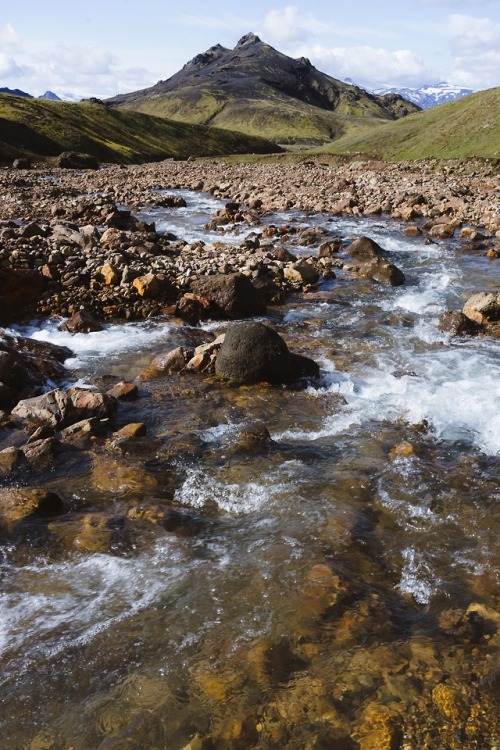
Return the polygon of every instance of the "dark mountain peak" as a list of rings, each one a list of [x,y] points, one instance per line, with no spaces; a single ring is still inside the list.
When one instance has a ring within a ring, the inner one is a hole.
[[[183,70],[187,71],[202,68],[216,61],[231,50],[224,47],[220,44],[216,44],[203,53],[197,55],[184,65]]]
[[[307,67],[313,67],[311,62],[308,58],[301,56],[303,57],[297,58],[297,62]]]
[[[235,48],[239,48],[243,46],[247,46],[258,43],[261,43],[261,39],[256,35],[251,32],[242,37],[238,42]]]

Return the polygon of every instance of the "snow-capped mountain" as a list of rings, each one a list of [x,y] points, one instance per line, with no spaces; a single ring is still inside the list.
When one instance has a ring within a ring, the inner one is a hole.
[[[430,108],[446,102],[454,101],[475,92],[471,89],[465,88],[442,82],[434,84],[426,85],[419,88],[384,87],[375,91],[376,94],[397,93],[417,105],[424,109]]]

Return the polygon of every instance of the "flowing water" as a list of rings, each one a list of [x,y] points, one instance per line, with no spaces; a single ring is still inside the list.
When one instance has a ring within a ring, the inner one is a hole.
[[[253,748],[387,748],[496,747],[489,715],[473,723],[476,702],[490,706],[479,689],[495,679],[493,647],[498,597],[498,460],[500,449],[500,340],[489,337],[452,338],[437,327],[442,311],[461,308],[469,293],[499,287],[499,264],[452,241],[426,245],[422,237],[406,238],[400,225],[389,220],[347,219],[286,213],[265,218],[268,223],[319,226],[344,237],[365,234],[377,240],[406,275],[406,285],[390,289],[342,274],[322,285],[320,295],[292,299],[269,312],[267,321],[285,337],[291,349],[312,357],[321,365],[321,378],[304,389],[259,386],[230,388],[193,374],[140,382],[140,400],[120,408],[119,423],[145,421],[149,436],[125,451],[100,450],[70,457],[39,477],[38,485],[58,491],[72,510],[26,539],[20,534],[4,538],[2,546],[0,620],[0,728],[3,748],[39,750]],[[201,331],[160,318],[140,323],[109,325],[104,332],[72,335],[57,331],[58,320],[27,325],[17,332],[69,346],[76,356],[67,361],[68,382],[93,385],[135,379],[157,352],[203,340]],[[189,207],[140,214],[189,241],[207,237],[202,227],[219,202],[184,191]],[[439,684],[460,695],[449,709],[439,699]],[[235,243],[242,240],[236,230],[207,238]],[[211,323],[204,328],[216,333],[226,325]],[[89,534],[93,513],[98,529]]]

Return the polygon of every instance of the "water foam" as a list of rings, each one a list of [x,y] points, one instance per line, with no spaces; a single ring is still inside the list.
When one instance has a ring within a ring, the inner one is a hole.
[[[27,326],[16,326],[6,332],[12,335],[20,335],[40,341],[67,347],[76,355],[66,360],[65,364],[69,369],[88,366],[98,361],[116,357],[127,352],[142,350],[163,339],[167,339],[172,330],[173,326],[165,321],[147,321],[134,323],[112,324],[104,325],[104,331],[74,334],[58,330],[62,319],[50,319],[40,324],[31,324]]]

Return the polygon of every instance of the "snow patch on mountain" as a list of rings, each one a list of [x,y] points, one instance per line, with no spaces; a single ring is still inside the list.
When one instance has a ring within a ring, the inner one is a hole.
[[[424,109],[430,108],[446,102],[454,101],[475,92],[471,89],[453,85],[446,82],[440,82],[433,84],[425,85],[419,88],[392,87],[388,86],[375,90],[374,93],[381,95],[388,93],[397,93],[407,100],[410,101]]]

